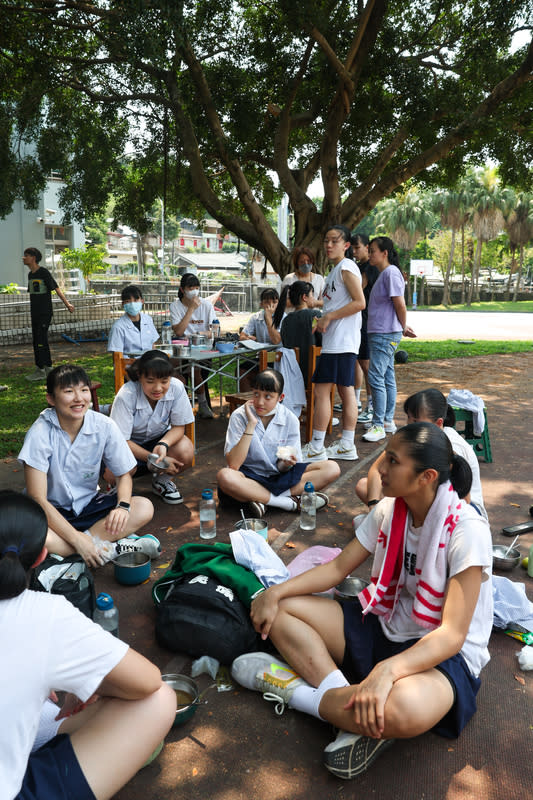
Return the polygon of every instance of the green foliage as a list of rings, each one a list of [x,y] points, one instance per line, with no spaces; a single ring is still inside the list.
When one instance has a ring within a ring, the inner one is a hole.
[[[319,248],[323,232],[332,221],[355,227],[382,200],[417,176],[428,187],[453,185],[468,165],[491,158],[500,162],[504,180],[525,188],[532,186],[533,136],[533,85],[530,80],[532,55],[526,47],[510,52],[514,31],[531,24],[531,0],[442,0],[354,2],[350,0],[280,0],[270,3],[236,0],[127,0],[89,3],[75,0],[60,6],[38,0],[0,0],[4,24],[0,32],[0,169],[5,187],[0,197],[0,214],[6,214],[17,196],[33,204],[51,169],[60,171],[66,181],[61,204],[77,219],[100,211],[112,193],[116,199],[115,216],[144,235],[150,227],[154,203],[164,197],[168,219],[179,212],[197,220],[207,213],[268,257],[281,274],[288,269],[289,253],[277,238],[269,212],[285,191],[294,215],[294,244]],[[324,199],[321,207],[306,194],[316,176],[323,177]]]
[[[72,249],[65,249],[61,254],[61,258],[64,268],[68,270],[73,269],[79,269],[82,273],[85,279],[89,279],[93,273],[104,272],[107,267],[103,260],[106,255],[106,251],[104,247],[100,246],[94,247],[87,247]]]
[[[7,294],[19,294],[18,284],[12,282],[8,284],[0,284],[0,293]]]

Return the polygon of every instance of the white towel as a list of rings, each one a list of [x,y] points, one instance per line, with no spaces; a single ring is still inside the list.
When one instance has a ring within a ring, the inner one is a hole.
[[[300,416],[302,409],[306,404],[306,398],[305,387],[302,374],[293,349],[281,347],[278,351],[282,354],[280,361],[276,363],[276,368],[280,371],[284,379],[284,396],[283,405],[288,408],[298,417]]]
[[[473,411],[473,430],[475,436],[481,436],[484,430],[485,421],[484,412],[485,405],[482,398],[465,389],[451,389],[448,396],[447,401],[450,406],[455,406],[462,409]]]
[[[533,603],[528,600],[524,583],[514,582],[507,578],[492,575],[494,611],[493,623],[495,627],[500,628],[512,627],[518,625],[525,630],[533,633]]]
[[[237,564],[244,566],[251,570],[262,583],[266,587],[286,581],[290,576],[288,569],[266,541],[254,531],[236,530],[229,534],[235,560]]]

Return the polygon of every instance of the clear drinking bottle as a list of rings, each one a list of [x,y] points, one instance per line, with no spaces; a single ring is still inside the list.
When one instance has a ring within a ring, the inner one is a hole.
[[[93,616],[93,621],[99,624],[103,629],[108,631],[117,637],[119,636],[119,613],[117,608],[114,604],[112,597],[106,593],[99,593],[96,599],[96,607]]]
[[[306,482],[304,488],[304,492],[301,497],[301,505],[300,528],[304,530],[314,530],[316,527],[316,495],[314,491],[314,485],[310,482]]]
[[[201,497],[199,509],[200,525],[200,537],[203,539],[210,539],[216,537],[216,504],[211,490],[204,490]]]

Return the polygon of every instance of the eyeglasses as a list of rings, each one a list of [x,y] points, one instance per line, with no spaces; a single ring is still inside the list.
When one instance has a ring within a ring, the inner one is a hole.
[[[335,238],[329,238],[331,239],[326,238],[325,237],[323,241],[324,245],[331,244],[335,244],[342,240],[342,236],[339,236]]]

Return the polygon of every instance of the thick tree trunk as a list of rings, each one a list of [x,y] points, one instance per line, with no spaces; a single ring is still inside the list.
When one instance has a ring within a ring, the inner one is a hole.
[[[444,279],[443,292],[442,304],[446,306],[450,304],[450,287],[449,289],[451,270],[453,261],[455,246],[456,232],[455,228],[452,228],[452,234],[450,252],[446,271]]]

